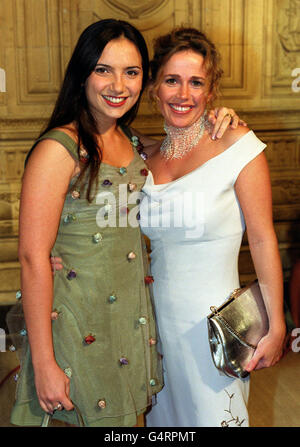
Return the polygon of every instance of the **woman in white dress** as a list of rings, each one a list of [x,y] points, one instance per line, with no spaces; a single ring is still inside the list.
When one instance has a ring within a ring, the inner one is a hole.
[[[153,143],[142,138],[148,157],[149,174],[143,189],[145,195],[141,204],[141,228],[151,241],[151,267],[155,308],[163,358],[165,386],[147,417],[147,427],[208,426],[248,426],[247,402],[249,389],[249,379],[233,379],[219,374],[212,361],[208,341],[206,319],[212,305],[219,306],[239,285],[238,256],[243,234],[246,226],[251,254],[268,313],[270,326],[268,334],[261,340],[246,370],[250,371],[273,365],[280,359],[285,332],[283,308],[283,285],[281,263],[272,218],[271,187],[266,159],[263,152],[265,145],[247,128],[239,125],[237,129],[228,129],[221,140],[210,139],[205,116],[206,107],[215,98],[222,71],[219,66],[219,56],[213,44],[198,30],[181,28],[157,39],[154,49],[151,93],[165,119],[167,138],[162,142]]]

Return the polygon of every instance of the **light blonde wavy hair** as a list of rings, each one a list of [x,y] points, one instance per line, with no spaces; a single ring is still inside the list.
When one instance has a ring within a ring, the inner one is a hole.
[[[154,56],[150,63],[150,82],[148,90],[149,97],[152,102],[156,102],[157,96],[157,92],[161,84],[163,67],[174,54],[182,51],[191,50],[203,56],[204,60],[204,67],[206,71],[208,79],[208,101],[211,106],[213,102],[219,95],[220,80],[223,74],[223,71],[220,65],[220,55],[215,46],[206,36],[205,34],[193,28],[180,27],[172,30],[171,32],[159,37],[155,40],[153,45],[154,49]]]

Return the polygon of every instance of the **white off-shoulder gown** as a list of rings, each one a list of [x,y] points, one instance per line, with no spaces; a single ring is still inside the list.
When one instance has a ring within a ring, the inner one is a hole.
[[[155,185],[150,171],[143,189],[144,196],[140,208],[142,231],[151,239],[151,273],[154,279],[153,292],[156,316],[161,343],[160,349],[163,356],[165,386],[157,397],[157,402],[148,415],[146,421],[148,427],[189,427],[248,426],[247,402],[249,391],[249,379],[233,379],[220,374],[213,364],[208,341],[206,316],[210,313],[210,305],[218,306],[239,286],[238,257],[245,226],[243,214],[234,189],[235,182],[241,170],[265,148],[265,144],[258,139],[253,132],[249,131],[228,149],[177,180],[161,185]]]

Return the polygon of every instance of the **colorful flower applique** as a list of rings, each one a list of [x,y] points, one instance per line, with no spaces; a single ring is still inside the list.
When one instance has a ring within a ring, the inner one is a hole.
[[[139,154],[143,160],[145,160],[149,157],[148,156],[144,151],[144,146],[139,139],[140,138],[136,136],[132,136],[131,139],[132,144],[136,149]]]

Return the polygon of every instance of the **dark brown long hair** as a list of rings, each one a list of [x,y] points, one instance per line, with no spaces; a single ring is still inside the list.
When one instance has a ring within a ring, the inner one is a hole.
[[[127,22],[113,19],[105,19],[94,23],[87,27],[80,36],[67,67],[63,82],[53,113],[46,127],[40,135],[41,136],[53,128],[64,126],[72,122],[76,124],[78,136],[78,158],[80,146],[84,147],[88,154],[87,161],[82,168],[77,184],[81,182],[83,178],[88,178],[88,184],[86,195],[88,201],[92,201],[92,190],[100,168],[102,157],[102,152],[97,143],[96,136],[98,132],[95,120],[90,110],[85,93],[84,83],[94,69],[105,47],[110,41],[123,36],[135,44],[141,55],[143,74],[142,89],[138,100],[134,106],[117,121],[118,125],[128,125],[133,121],[137,114],[141,96],[148,81],[149,67],[149,58],[146,43],[141,33],[133,26]]]

